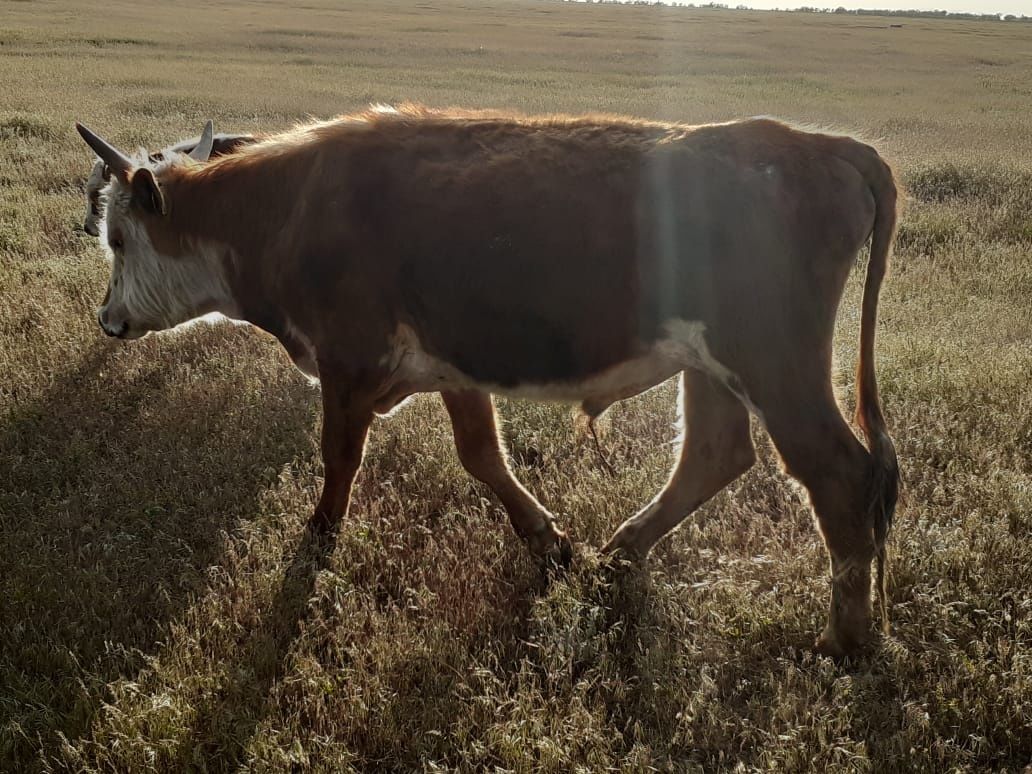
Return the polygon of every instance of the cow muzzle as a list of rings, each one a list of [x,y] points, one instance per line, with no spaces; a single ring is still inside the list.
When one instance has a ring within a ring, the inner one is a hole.
[[[108,313],[108,309],[105,307],[98,311],[97,321],[104,332],[107,336],[123,339],[127,337],[129,332],[129,326],[128,322],[124,320],[118,321],[111,319]]]

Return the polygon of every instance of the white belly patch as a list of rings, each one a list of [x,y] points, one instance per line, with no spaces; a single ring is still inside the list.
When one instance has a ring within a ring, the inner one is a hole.
[[[732,372],[711,355],[704,338],[705,325],[698,321],[672,320],[664,325],[662,337],[648,350],[639,356],[619,363],[603,371],[581,380],[546,383],[529,383],[506,387],[474,380],[448,363],[424,352],[413,329],[401,325],[395,335],[392,349],[383,362],[393,374],[387,396],[383,402],[387,408],[411,393],[474,389],[509,397],[551,402],[580,403],[588,416],[598,416],[614,403],[651,389],[689,367],[703,371],[727,386],[743,401],[748,400],[735,389],[737,380]]]

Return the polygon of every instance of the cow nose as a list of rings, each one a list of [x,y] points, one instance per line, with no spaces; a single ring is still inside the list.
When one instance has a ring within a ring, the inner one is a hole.
[[[99,236],[99,231],[96,227],[91,225],[87,223],[84,223],[82,228],[85,233],[93,237]]]
[[[98,322],[103,331],[107,336],[112,337],[120,338],[124,336],[128,329],[128,323],[124,321],[117,327],[111,326],[107,319],[106,309],[102,309],[98,311]]]
[[[106,326],[102,326],[104,333],[110,337],[121,338],[125,336],[128,330],[128,324],[124,322],[116,329]]]

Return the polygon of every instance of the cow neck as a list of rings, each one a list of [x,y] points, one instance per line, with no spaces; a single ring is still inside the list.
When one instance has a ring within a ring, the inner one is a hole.
[[[288,316],[280,301],[282,295],[277,264],[283,257],[274,249],[283,225],[279,221],[289,206],[283,186],[274,184],[279,182],[275,161],[266,160],[264,169],[246,159],[227,157],[212,162],[201,169],[175,169],[168,184],[174,203],[171,213],[173,231],[195,245],[214,245],[225,276],[241,319],[260,327],[285,342],[290,337]]]

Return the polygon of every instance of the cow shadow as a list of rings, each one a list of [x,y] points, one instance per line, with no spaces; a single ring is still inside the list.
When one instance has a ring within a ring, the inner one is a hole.
[[[76,362],[59,364],[47,388],[37,395],[14,395],[10,410],[0,413],[0,582],[0,681],[4,686],[0,747],[0,768],[23,770],[54,754],[63,737],[72,741],[87,734],[97,712],[108,699],[107,684],[136,677],[167,638],[168,628],[209,585],[209,569],[220,562],[227,536],[261,514],[261,495],[298,454],[313,453],[311,433],[318,396],[287,368],[268,367],[273,376],[260,394],[241,401],[241,386],[210,355],[209,346],[185,346],[152,337],[128,346],[95,340]],[[218,335],[242,357],[273,357],[270,346],[253,331],[226,328]],[[205,331],[186,331],[183,338],[212,335]]]
[[[190,730],[179,744],[173,770],[189,770],[199,765],[220,770],[229,770],[242,763],[249,743],[260,723],[267,715],[273,686],[283,675],[291,647],[300,634],[320,572],[329,568],[337,542],[337,532],[327,532],[307,527],[288,567],[268,613],[251,633],[241,652],[234,658],[235,666],[232,676],[214,697],[200,706]]]
[[[190,730],[179,741],[170,769],[187,770],[200,766],[213,770],[233,770],[247,766],[249,749],[262,722],[277,712],[276,687],[292,670],[291,654],[307,625],[323,615],[313,609],[325,601],[317,588],[321,572],[339,573],[335,551],[348,552],[347,524],[327,534],[306,527],[270,606],[233,659],[235,667],[214,697],[199,707]],[[389,684],[408,684],[418,675],[410,690],[394,692],[377,706],[378,728],[360,729],[355,742],[370,759],[404,758],[406,769],[419,769],[421,746],[439,730],[432,713],[423,716],[425,698],[431,697],[435,714],[446,708],[458,715],[463,698],[444,685],[451,679],[429,664],[420,670],[417,654],[406,653],[380,677]],[[496,654],[497,673],[507,679],[516,676],[528,651],[524,639],[532,629],[530,619],[534,603],[559,579],[531,562],[514,561],[476,593],[488,604],[469,603],[479,611],[466,624],[478,634],[468,640],[460,638],[448,646],[468,656],[487,649]],[[391,577],[389,571],[361,579],[380,612],[389,616],[390,625],[403,625],[404,587],[420,584],[426,577],[414,572]],[[407,742],[378,734],[386,718],[422,718],[426,725]],[[333,649],[334,653],[317,655],[324,667],[340,675],[352,666],[347,650]],[[433,547],[405,548],[412,567],[429,568],[438,558]],[[383,533],[385,542],[404,541],[412,533],[401,530]],[[348,621],[346,629],[357,625]],[[311,640],[303,647],[312,648]]]

